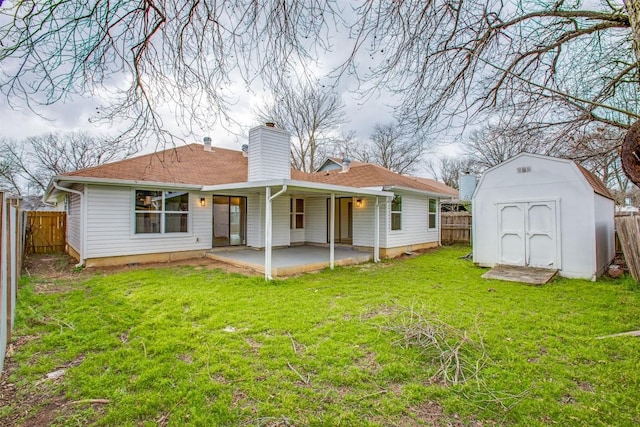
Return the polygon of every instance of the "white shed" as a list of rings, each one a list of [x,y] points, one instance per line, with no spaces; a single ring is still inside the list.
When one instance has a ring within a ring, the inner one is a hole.
[[[526,153],[522,153],[486,171],[480,179],[473,198],[473,260],[478,266],[491,267],[500,264],[558,269],[560,275],[565,277],[594,279],[603,273],[614,257],[614,200],[602,182],[585,169],[573,161]]]

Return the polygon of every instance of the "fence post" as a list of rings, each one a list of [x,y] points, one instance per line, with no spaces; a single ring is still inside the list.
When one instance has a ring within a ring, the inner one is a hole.
[[[7,307],[7,298],[8,294],[7,289],[7,241],[6,218],[5,196],[4,192],[0,192],[0,373],[2,372],[8,339],[7,338],[7,328],[8,324]]]

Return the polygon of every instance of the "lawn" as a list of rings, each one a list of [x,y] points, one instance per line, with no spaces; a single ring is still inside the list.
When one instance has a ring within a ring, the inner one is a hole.
[[[626,336],[596,339],[601,336],[640,329],[640,291],[629,279],[589,281],[560,279],[541,287],[480,279],[484,270],[461,258],[470,248],[453,246],[411,258],[326,271],[272,282],[197,266],[148,269],[48,283],[44,277],[22,277],[14,339],[21,343],[11,358],[9,382],[15,384],[15,402],[0,408],[0,424],[43,425],[183,426],[240,425],[407,425],[527,425],[635,426],[640,423],[640,338]],[[33,401],[39,395],[38,403],[25,410],[24,401]],[[60,378],[46,378],[57,370]]]

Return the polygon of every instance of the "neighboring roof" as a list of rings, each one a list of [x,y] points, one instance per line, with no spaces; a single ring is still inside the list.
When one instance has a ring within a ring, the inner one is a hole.
[[[247,182],[248,170],[248,160],[241,151],[212,147],[212,151],[205,151],[202,144],[191,144],[154,153],[63,174],[55,178],[60,181],[73,181],[74,177],[80,180],[96,182],[143,182],[209,186]],[[372,187],[401,187],[440,195],[457,196],[457,191],[434,180],[401,175],[377,165],[358,162],[352,162],[349,171],[344,173],[340,169],[311,173],[307,173],[291,169],[291,180],[302,181],[359,188]]]
[[[347,173],[340,170],[331,170],[309,174],[307,180],[330,184],[335,184],[356,187],[403,187],[437,194],[448,195],[452,195],[453,191],[457,196],[457,191],[443,184],[436,181],[424,178],[417,178],[399,174],[378,165],[359,162],[351,165]]]
[[[314,171],[317,172],[326,171],[336,169],[342,169],[343,159],[338,158],[334,157],[329,157]],[[354,160],[350,160],[350,164],[351,166],[363,164],[364,163]]]

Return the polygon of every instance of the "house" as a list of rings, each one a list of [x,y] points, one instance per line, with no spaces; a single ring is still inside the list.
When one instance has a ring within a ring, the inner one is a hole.
[[[313,173],[306,173],[289,168],[290,137],[285,131],[269,126],[259,126],[250,130],[248,144],[240,151],[211,147],[209,138],[205,138],[205,145],[193,144],[60,175],[52,178],[44,198],[50,202],[66,202],[68,216],[67,251],[86,266],[95,266],[162,261],[203,256],[212,249],[242,247],[264,250],[264,275],[270,278],[272,249],[305,244],[327,246],[329,265],[333,266],[336,244],[371,253],[375,261],[408,251],[439,246],[439,199],[446,196],[441,188],[411,177],[400,175],[376,165],[362,163]]]
[[[539,267],[559,270],[560,275],[567,277],[595,279],[603,273],[614,257],[614,199],[602,182],[581,166],[573,161],[526,153],[522,153],[484,172],[473,195],[473,260],[477,265],[490,267],[500,264]]]

